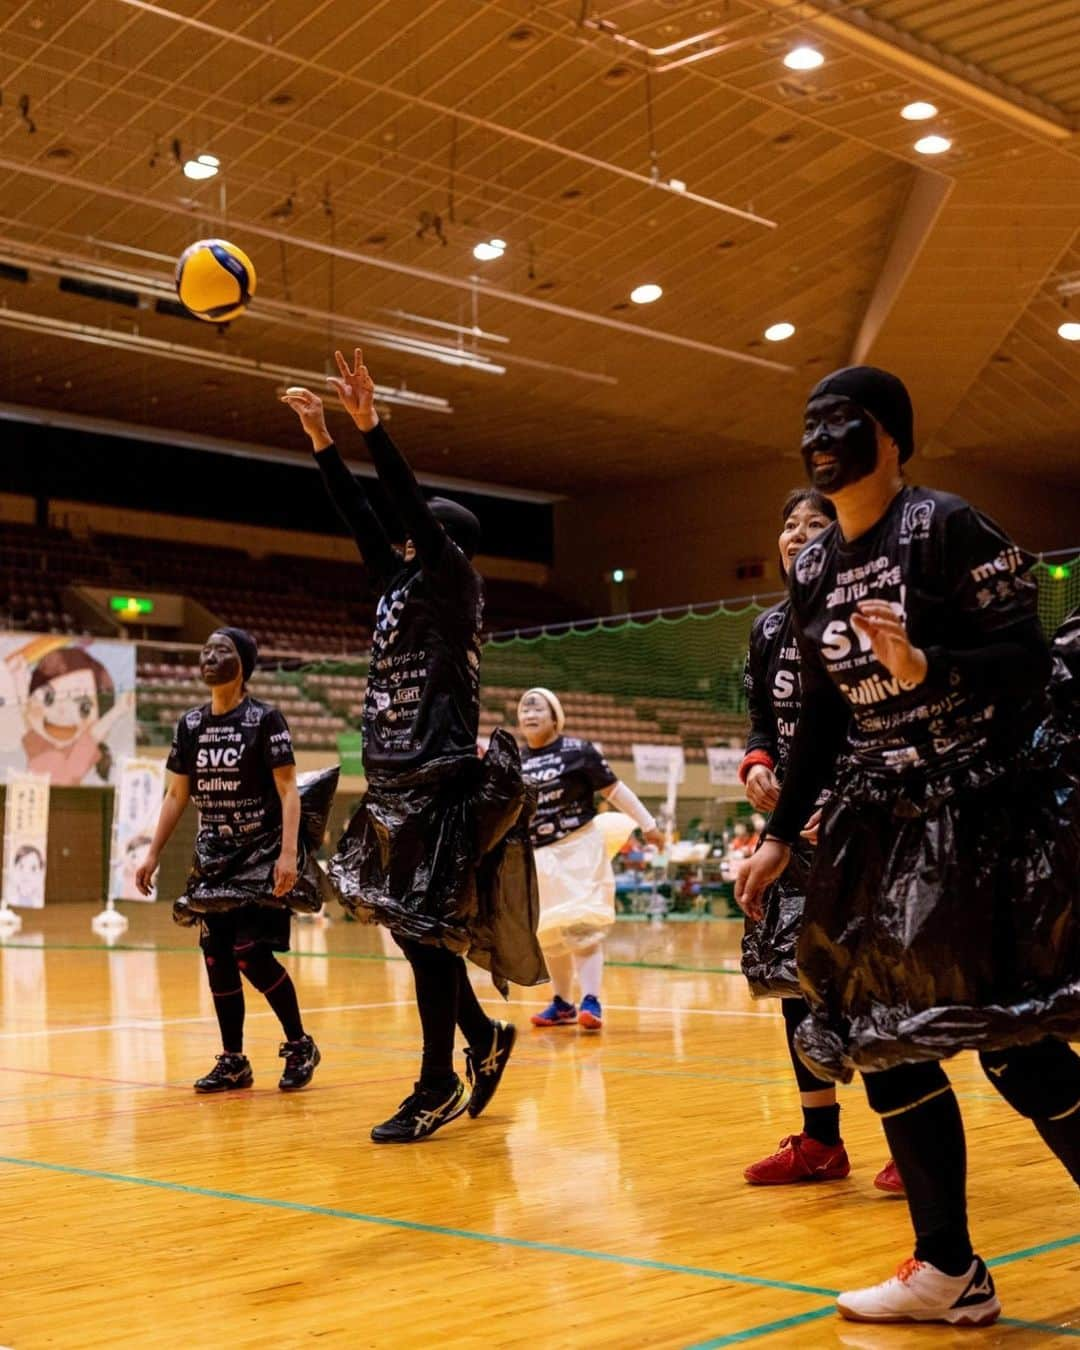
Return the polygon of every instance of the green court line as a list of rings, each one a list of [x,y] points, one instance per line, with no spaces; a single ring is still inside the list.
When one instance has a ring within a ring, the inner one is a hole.
[[[1080,1338],[1080,1329],[1075,1328],[1060,1324],[1050,1324],[1006,1317],[1000,1317],[998,1325],[1011,1326],[1037,1332],[1075,1338]]]
[[[692,1345],[686,1350],[716,1350],[721,1347],[738,1344],[753,1340],[830,1316],[835,1314],[835,1305],[830,1305],[797,1315],[757,1325],[743,1330],[730,1333]]]
[[[340,1219],[353,1222],[547,1254],[579,1258],[634,1268],[811,1295],[830,1296],[836,1291],[797,1283],[722,1271],[508,1236],[485,1233],[269,1197],[255,1196],[151,1178],[113,1173],[100,1170],[0,1155],[0,1165],[108,1181],[181,1194],[228,1201],[297,1213]]]
[[[26,950],[38,952],[60,951],[75,952],[152,952],[162,954],[191,954],[197,951],[197,945],[179,948],[167,946],[123,944],[34,944],[23,942],[0,942],[0,950]],[[717,974],[741,976],[743,971],[733,968],[689,966],[675,963],[624,961],[609,958],[605,963],[608,967],[655,970],[697,974]],[[404,962],[406,958],[377,953],[339,952],[309,952],[290,950],[287,955],[302,959],[347,960],[392,963]]]
[[[1080,1233],[1076,1234],[989,1259],[986,1263],[990,1268],[1008,1264],[1072,1246],[1080,1244]]]

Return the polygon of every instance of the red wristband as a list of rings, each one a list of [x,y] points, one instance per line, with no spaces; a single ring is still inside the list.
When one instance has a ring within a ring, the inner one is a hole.
[[[774,761],[768,753],[762,750],[753,750],[746,755],[739,765],[738,774],[739,781],[745,785],[748,774],[751,768],[757,765],[762,765],[772,771],[775,766]]]

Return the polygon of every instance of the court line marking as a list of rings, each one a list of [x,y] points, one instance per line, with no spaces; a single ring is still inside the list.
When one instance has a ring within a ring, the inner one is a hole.
[[[696,1342],[685,1350],[712,1350],[753,1340],[833,1315],[837,1315],[834,1303],[824,1307],[722,1335],[705,1341]]]
[[[302,1213],[498,1246],[602,1262],[639,1269],[692,1276],[718,1281],[835,1298],[838,1290],[617,1254],[503,1235],[490,1234],[268,1197],[261,1197],[145,1177],[139,1177],[68,1165],[0,1155],[0,1165],[107,1181],[297,1213]],[[818,1309],[783,1322],[765,1324],[697,1345],[696,1350],[758,1338],[788,1326],[819,1318],[834,1310],[832,1305]],[[1080,1243],[1080,1233],[990,1259],[988,1265],[998,1266]],[[1071,1335],[1079,1334],[1070,1328],[1011,1319],[1001,1319],[1011,1324],[1034,1330]]]
[[[118,943],[113,945],[44,943],[36,944],[24,941],[0,941],[0,952],[5,950],[52,951],[69,951],[99,953],[121,952],[175,954],[192,954],[198,948],[125,944]],[[693,974],[718,974],[741,977],[744,973],[738,968],[685,966],[677,963],[626,961],[610,958],[605,964],[617,968],[640,969]],[[328,960],[350,960],[405,964],[406,958],[382,953],[340,952],[321,952],[290,949],[284,956]]]
[[[135,1019],[105,1023],[0,1032],[0,1041],[117,1031],[156,1031],[168,1026],[214,1022],[214,1015],[163,1019]],[[764,1012],[715,1009],[606,1004],[611,1011],[619,1011],[723,1017],[762,1018],[775,1021],[782,1020],[781,1015]],[[372,1010],[415,1005],[414,998],[305,1008],[304,1015],[351,1011]],[[485,996],[479,1002],[500,1006],[534,1006],[536,1000],[505,1000]],[[271,1011],[253,1010],[247,1013],[248,1018],[272,1016]]]
[[[718,1350],[722,1347],[743,1343],[760,1338],[832,1315],[839,1316],[833,1303],[822,1308],[761,1324],[696,1343],[685,1350]],[[1039,1333],[1076,1338],[1080,1338],[1080,1330],[1063,1324],[1053,1324],[1002,1316],[995,1325],[1015,1327]]]
[[[144,1187],[168,1192],[343,1220],[516,1249],[596,1261],[640,1269],[697,1277],[717,1281],[812,1295],[833,1296],[836,1291],[814,1286],[656,1260],[574,1247],[505,1235],[492,1234],[276,1198],[247,1195],[159,1179],[121,1174],[71,1165],[0,1155],[0,1164],[9,1166]]]

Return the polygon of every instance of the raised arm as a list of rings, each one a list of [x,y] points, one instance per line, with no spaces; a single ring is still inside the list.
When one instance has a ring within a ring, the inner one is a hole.
[[[352,370],[341,351],[334,352],[341,378],[330,377],[329,382],[336,391],[342,404],[362,434],[382,485],[414,544],[421,562],[426,568],[435,569],[441,561],[447,542],[446,532],[432,512],[407,461],[381,424],[374,406],[375,385],[363,361],[361,348],[356,348]]]
[[[352,534],[366,563],[380,577],[390,577],[399,565],[388,535],[360,484],[343,461],[327,430],[322,400],[310,391],[299,387],[290,387],[281,400],[296,412],[304,430],[311,440],[316,462],[332,504]]]

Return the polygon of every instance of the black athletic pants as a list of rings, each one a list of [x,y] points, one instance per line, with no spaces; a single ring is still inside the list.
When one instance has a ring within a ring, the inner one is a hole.
[[[423,1046],[420,1084],[424,1089],[443,1090],[452,1085],[455,1077],[453,1054],[456,1028],[460,1027],[468,1044],[485,1053],[491,1048],[492,1021],[483,1011],[469,980],[464,959],[441,946],[430,945],[394,936],[412,967],[423,1038]]]

